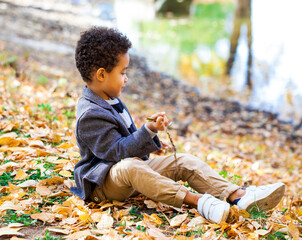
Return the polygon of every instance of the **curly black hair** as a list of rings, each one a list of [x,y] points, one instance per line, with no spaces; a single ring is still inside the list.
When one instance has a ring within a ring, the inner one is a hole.
[[[105,27],[93,27],[82,33],[80,38],[77,44],[75,54],[76,65],[82,77],[85,82],[92,82],[92,73],[98,69],[102,67],[106,70],[109,74],[117,64],[119,60],[119,56],[122,54],[126,54],[132,45],[130,41],[126,36],[121,33],[116,29]]]

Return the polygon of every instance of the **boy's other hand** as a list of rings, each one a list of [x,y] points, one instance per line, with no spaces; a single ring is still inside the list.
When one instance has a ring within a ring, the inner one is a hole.
[[[146,125],[150,130],[154,132],[158,131],[162,131],[165,130],[168,125],[169,121],[165,114],[165,112],[158,112],[160,113],[156,113],[151,116],[150,119],[154,119],[155,120],[151,122],[147,122]]]
[[[164,150],[168,150],[166,151],[171,150],[172,150],[172,146],[166,142],[161,140],[162,149]]]
[[[171,150],[172,150],[172,146],[171,146],[167,143],[161,140],[161,144],[162,148],[154,152],[152,152],[152,154],[159,155],[160,155],[165,152]]]

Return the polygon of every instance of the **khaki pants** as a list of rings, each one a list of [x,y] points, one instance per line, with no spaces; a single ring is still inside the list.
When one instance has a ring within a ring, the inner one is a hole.
[[[177,154],[177,168],[173,155],[161,157],[156,157],[147,161],[140,160],[139,158],[130,158],[124,159],[114,165],[109,172],[104,183],[100,189],[96,187],[92,194],[91,199],[97,203],[106,200],[114,200],[123,201],[128,198],[137,194],[141,193],[153,200],[177,207],[181,207],[184,199],[189,190],[177,182],[180,180],[187,181],[189,185],[199,193],[207,193],[217,197],[227,197],[239,188],[239,186],[232,184],[223,178],[207,164],[193,155],[187,154]]]

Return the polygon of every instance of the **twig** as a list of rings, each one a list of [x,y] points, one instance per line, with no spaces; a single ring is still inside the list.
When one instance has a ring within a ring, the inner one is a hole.
[[[168,126],[164,126],[164,130],[169,139],[170,142],[172,146],[172,149],[175,161],[176,172],[178,172],[177,158],[176,154],[177,150],[172,138],[169,131],[168,130],[169,127],[172,123],[171,121],[168,125]],[[149,121],[154,122],[156,122],[156,118],[152,118],[149,117],[145,118]]]

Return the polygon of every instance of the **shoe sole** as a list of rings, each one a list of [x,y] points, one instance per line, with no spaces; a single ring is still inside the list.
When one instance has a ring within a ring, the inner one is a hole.
[[[271,194],[266,197],[262,199],[260,199],[250,204],[246,209],[248,211],[254,206],[256,205],[259,209],[259,211],[263,211],[271,209],[278,205],[278,204],[281,200],[284,194],[285,190],[285,185],[281,185],[281,186],[274,190]]]

